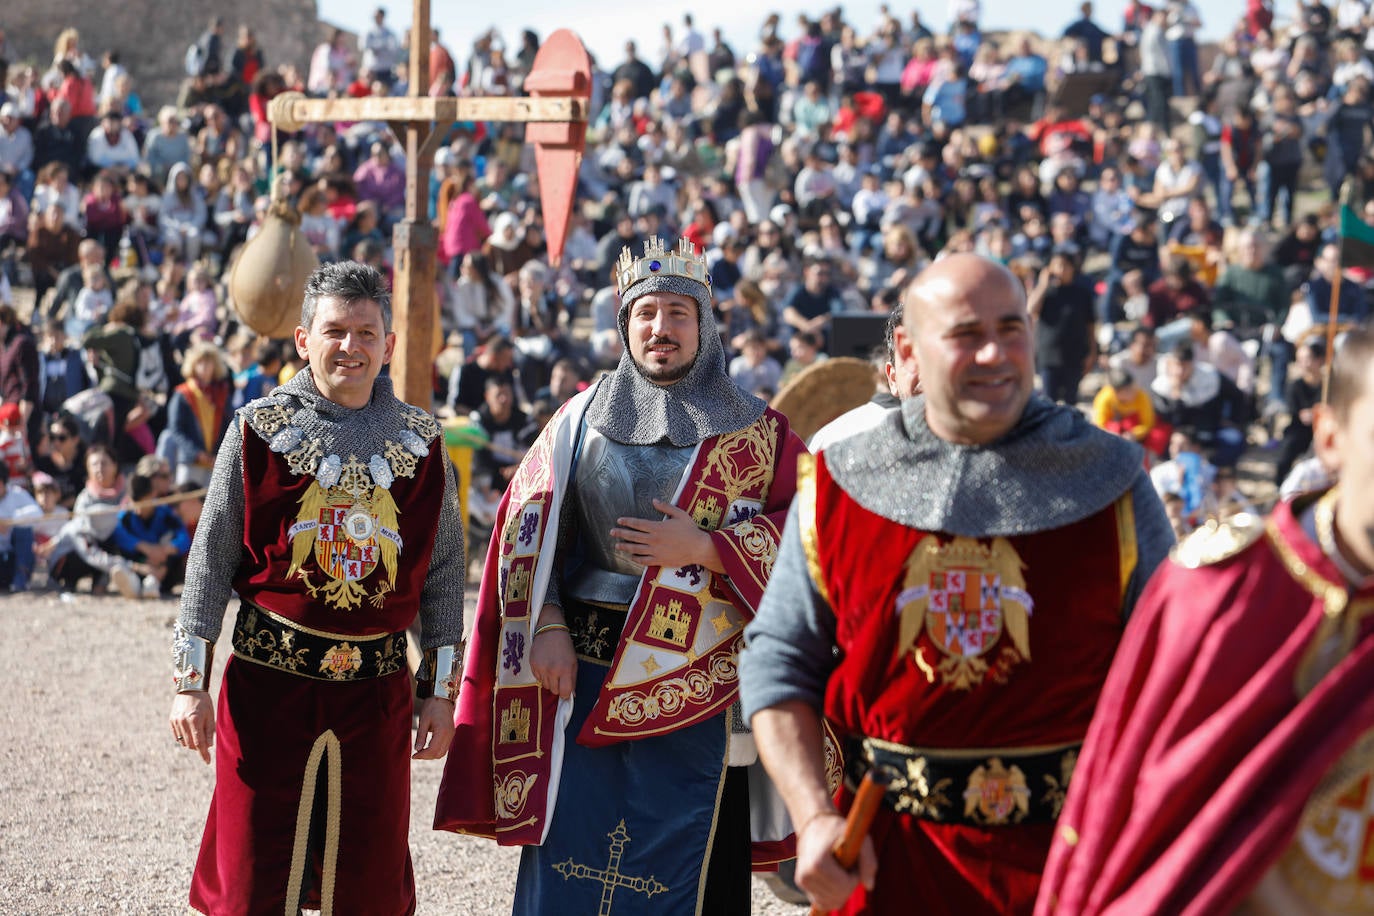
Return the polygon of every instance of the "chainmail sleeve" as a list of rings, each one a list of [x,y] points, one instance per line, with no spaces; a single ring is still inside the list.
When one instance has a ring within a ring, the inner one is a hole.
[[[458,644],[463,639],[464,599],[466,579],[466,558],[455,471],[440,440],[436,447],[437,459],[444,462],[444,490],[429,569],[421,596],[420,620],[422,650]]]
[[[226,607],[233,591],[233,576],[241,561],[245,510],[245,500],[242,455],[242,421],[236,417],[226,431],[218,452],[195,537],[186,564],[186,573],[178,620],[178,628],[213,644],[219,636]]]

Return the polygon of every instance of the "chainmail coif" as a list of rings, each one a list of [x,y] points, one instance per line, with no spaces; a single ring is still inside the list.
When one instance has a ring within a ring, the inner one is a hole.
[[[709,293],[703,284],[681,276],[652,276],[638,282],[627,291],[618,314],[618,324],[625,350],[615,371],[600,383],[585,416],[589,424],[611,440],[625,444],[650,445],[667,441],[678,447],[692,446],[708,437],[737,431],[760,419],[767,405],[762,400],[740,389],[729,377],[724,352],[713,315]],[[672,385],[662,387],[646,379],[631,356],[628,329],[629,306],[637,299],[651,292],[668,292],[689,296],[698,302],[699,350],[688,374]]]
[[[990,446],[956,445],[936,436],[926,423],[925,397],[909,398],[877,427],[831,445],[824,453],[831,475],[861,506],[884,518],[920,530],[973,537],[1022,535],[1062,527],[1095,514],[1129,491],[1144,466],[1142,447],[1093,427],[1079,411],[1035,395],[1013,429]]]

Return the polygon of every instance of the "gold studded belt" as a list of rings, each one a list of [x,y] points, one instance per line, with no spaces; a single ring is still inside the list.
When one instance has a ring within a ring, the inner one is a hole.
[[[846,783],[853,791],[867,770],[879,767],[890,780],[883,802],[894,811],[926,820],[983,827],[1055,822],[1061,810],[1081,745],[1077,743],[1050,747],[936,751],[914,748],[873,738],[850,738],[847,755]]]
[[[406,667],[406,632],[365,636],[337,634],[307,628],[244,601],[237,618],[232,640],[234,654],[240,658],[300,676],[329,681],[353,681],[389,675]]]

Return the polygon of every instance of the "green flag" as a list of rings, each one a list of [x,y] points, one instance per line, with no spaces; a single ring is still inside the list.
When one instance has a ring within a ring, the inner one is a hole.
[[[1374,227],[1363,221],[1348,204],[1342,203],[1340,221],[1340,254],[1342,267],[1351,267],[1374,268]]]

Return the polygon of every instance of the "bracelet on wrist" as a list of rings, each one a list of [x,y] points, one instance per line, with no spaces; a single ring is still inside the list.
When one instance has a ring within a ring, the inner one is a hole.
[[[567,632],[571,631],[566,623],[554,622],[538,625],[535,630],[533,636],[537,638],[541,634],[548,631],[552,631],[561,630]]]

